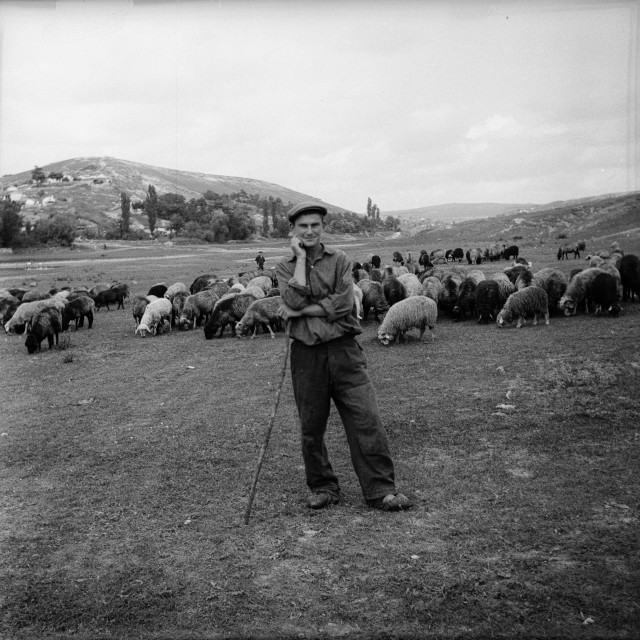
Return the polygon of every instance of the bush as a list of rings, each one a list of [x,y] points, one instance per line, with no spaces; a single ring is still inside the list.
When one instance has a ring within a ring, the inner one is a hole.
[[[556,236],[557,239],[565,239],[567,238],[567,234],[565,233],[561,233]]]

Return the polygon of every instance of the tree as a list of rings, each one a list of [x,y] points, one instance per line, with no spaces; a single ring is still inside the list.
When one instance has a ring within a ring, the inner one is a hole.
[[[372,217],[372,201],[370,197],[369,197],[367,201],[367,218]]]
[[[43,244],[49,243],[65,246],[71,246],[76,236],[76,217],[71,213],[58,213],[47,219],[37,223],[35,230],[36,239]]]
[[[45,173],[41,167],[35,166],[31,174],[33,181],[42,184],[46,179]]]
[[[262,222],[262,228],[261,232],[264,237],[268,237],[269,231],[269,212],[268,201],[264,200],[262,204],[262,213],[263,217]]]
[[[11,201],[7,198],[0,201],[0,245],[3,247],[12,247],[15,243],[22,227],[22,218],[19,213],[21,208],[21,203]]]
[[[154,234],[157,220],[158,206],[158,198],[156,190],[154,186],[150,184],[148,187],[147,195],[145,201],[145,209],[148,219],[150,232],[153,237]]]
[[[123,237],[129,233],[130,225],[131,201],[128,195],[124,191],[121,194],[121,237]]]

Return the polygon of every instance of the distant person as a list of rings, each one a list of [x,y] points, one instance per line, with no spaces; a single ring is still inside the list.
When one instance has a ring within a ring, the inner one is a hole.
[[[257,257],[256,255],[255,261],[257,264],[259,270],[263,270],[265,261],[265,258],[263,254],[263,251],[259,251]]]
[[[315,202],[304,202],[293,207],[288,214],[291,232],[291,255],[277,262],[276,269],[282,300],[278,313],[283,320],[290,322],[291,350],[291,374],[295,400],[300,420],[302,448],[307,484],[311,492],[306,505],[312,509],[323,509],[340,501],[339,483],[330,463],[324,438],[332,399],[339,412],[346,434],[352,462],[366,502],[372,508],[387,511],[397,511],[411,508],[412,502],[396,489],[393,463],[390,455],[387,437],[379,415],[375,391],[368,374],[366,358],[355,337],[363,332],[356,316],[351,263],[343,251],[324,245],[321,240],[327,208]]]

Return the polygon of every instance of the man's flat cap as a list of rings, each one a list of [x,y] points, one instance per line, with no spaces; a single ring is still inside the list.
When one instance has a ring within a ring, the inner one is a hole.
[[[304,201],[294,206],[288,213],[288,219],[292,224],[298,216],[305,214],[317,213],[324,217],[327,213],[327,208],[323,205],[314,201]]]

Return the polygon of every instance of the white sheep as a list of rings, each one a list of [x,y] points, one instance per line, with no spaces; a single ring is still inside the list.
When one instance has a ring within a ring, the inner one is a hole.
[[[398,276],[398,280],[404,288],[405,292],[407,298],[420,295],[423,295],[422,285],[420,281],[416,275],[411,273],[406,273]]]
[[[188,287],[184,283],[180,282],[176,282],[168,287],[165,293],[164,292],[164,297],[172,302],[175,295],[179,292],[183,292],[190,293]]]
[[[585,312],[588,313],[588,295],[595,277],[599,274],[607,272],[604,268],[592,267],[579,272],[572,278],[558,304],[558,308],[564,312],[565,316],[575,315],[581,302],[585,303]],[[617,282],[619,282],[619,271],[618,274]]]
[[[437,303],[439,299],[441,291],[443,287],[442,283],[437,277],[433,276],[429,276],[422,281],[422,295],[430,298]]]
[[[385,346],[394,340],[398,342],[405,339],[405,334],[408,329],[415,327],[419,328],[420,332],[419,339],[422,340],[426,327],[430,329],[432,342],[435,338],[434,334],[438,313],[438,308],[436,302],[430,298],[421,295],[403,299],[390,307],[379,328],[377,337]]]
[[[273,285],[272,279],[268,276],[257,276],[250,280],[247,284],[247,288],[251,286],[256,286],[260,287],[263,291],[266,296],[269,290]]]
[[[31,322],[34,316],[45,308],[53,307],[57,309],[62,313],[65,307],[65,297],[56,295],[50,298],[20,304],[13,315],[4,326],[6,333],[9,333],[16,326],[24,325],[24,330],[23,335],[27,333],[30,327]]]
[[[139,325],[134,332],[139,333],[144,338],[147,332],[152,333],[154,336],[160,326],[161,328],[165,320],[168,320],[169,331],[171,328],[172,303],[167,299],[163,297],[148,304],[145,310]]]
[[[497,318],[497,324],[501,327],[503,327],[517,317],[517,328],[521,328],[525,323],[525,318],[533,315],[533,326],[537,325],[538,315],[544,315],[546,325],[549,325],[548,297],[546,291],[540,287],[533,285],[524,288],[513,293],[509,296]]]
[[[280,319],[277,312],[282,302],[281,295],[258,299],[251,303],[242,317],[235,325],[236,335],[243,338],[252,328],[253,332],[251,339],[254,339],[259,325],[267,328],[271,335],[271,339],[276,337],[270,325],[280,325]]]

